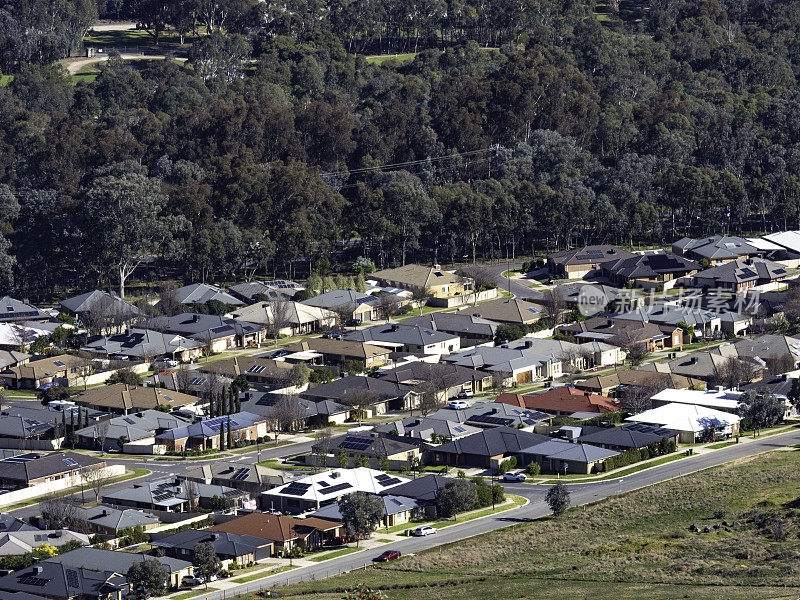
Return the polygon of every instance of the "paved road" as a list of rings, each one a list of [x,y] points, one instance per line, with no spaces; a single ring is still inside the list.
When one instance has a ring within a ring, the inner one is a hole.
[[[515,279],[506,277],[501,274],[507,270],[520,268],[523,264],[516,262],[493,265],[487,265],[487,268],[496,275],[496,284],[504,291],[510,291],[516,298],[523,299],[533,295],[533,291],[528,287],[519,283]]]
[[[742,458],[800,443],[800,431],[794,430],[786,433],[773,435],[667,463],[618,479],[598,482],[568,485],[573,505],[581,505],[652,485]],[[460,540],[545,516],[550,512],[544,500],[548,485],[505,484],[507,492],[521,495],[529,499],[530,503],[518,509],[512,509],[496,515],[448,527],[439,531],[436,535],[424,538],[410,538],[392,545],[393,549],[399,550],[404,554],[415,553],[435,546]],[[222,600],[238,594],[309,580],[319,579],[365,567],[385,548],[354,553],[225,590],[198,596],[196,600]]]

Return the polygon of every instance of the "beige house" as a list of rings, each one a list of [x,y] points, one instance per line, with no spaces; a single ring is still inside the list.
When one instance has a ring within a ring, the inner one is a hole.
[[[98,410],[124,415],[154,409],[160,406],[172,409],[193,405],[200,401],[199,397],[179,392],[161,388],[134,386],[122,383],[88,389],[73,399],[76,404]]]
[[[338,365],[348,360],[358,361],[364,365],[365,369],[369,369],[385,365],[391,352],[389,348],[363,342],[326,338],[311,338],[286,346],[286,350],[293,352],[312,352],[323,355],[323,363]]]
[[[17,365],[4,370],[0,375],[5,386],[11,388],[19,388],[36,389],[47,383],[56,383],[66,386],[74,385],[76,380],[90,373],[90,360],[65,354],[57,356],[48,357],[22,364]]]
[[[370,275],[384,285],[391,286],[411,291],[417,291],[424,290],[435,298],[450,298],[471,293],[473,286],[472,280],[457,275],[453,272],[443,270],[437,266],[429,267],[414,264],[410,264],[397,268],[378,271]]]
[[[612,260],[632,258],[637,255],[613,245],[595,245],[566,250],[547,255],[547,269],[553,276],[569,279],[580,279],[589,275],[598,273],[602,263]]]
[[[287,323],[286,327],[280,331],[280,335],[291,336],[308,333],[335,326],[338,318],[335,313],[327,309],[310,306],[296,302],[288,301],[281,304],[280,311],[284,313],[278,317]],[[258,302],[230,313],[230,317],[263,326],[269,326],[277,318],[273,315],[274,305],[268,302]]]

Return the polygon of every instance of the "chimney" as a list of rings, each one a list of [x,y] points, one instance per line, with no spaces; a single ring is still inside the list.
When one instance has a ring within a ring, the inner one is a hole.
[[[524,347],[528,349],[533,347],[533,342],[530,340],[526,340],[524,343]]]
[[[33,566],[33,574],[38,575],[42,574],[43,572],[43,567],[39,566],[35,566],[34,568]]]
[[[690,364],[697,364],[697,357],[691,357],[690,362]]]
[[[192,317],[192,322],[197,323],[199,319],[199,316],[197,314],[193,314]]]
[[[102,516],[107,516],[109,515],[109,511],[108,510],[104,508],[102,511]]]
[[[391,329],[391,331],[395,332],[398,331],[399,327],[397,324],[392,324]]]

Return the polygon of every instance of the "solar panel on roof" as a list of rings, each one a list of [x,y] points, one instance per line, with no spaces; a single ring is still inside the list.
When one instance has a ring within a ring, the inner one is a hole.
[[[73,467],[78,466],[78,464],[74,459],[68,458],[63,458],[62,461],[68,466]]]
[[[255,373],[257,374],[262,372],[266,369],[266,365],[252,365],[248,370],[248,372]]]
[[[34,537],[34,541],[38,542],[45,541],[49,538],[48,537],[47,534],[35,534]]]
[[[67,586],[74,588],[80,588],[80,584],[78,575],[77,571],[70,569],[66,569]]]
[[[135,421],[128,417],[124,417],[123,420],[127,423],[133,425],[135,424]]]
[[[347,436],[339,445],[340,448],[343,448],[357,450],[366,450],[371,445],[373,440],[370,438],[355,437]]]
[[[382,487],[387,487],[401,483],[402,481],[396,477],[392,477],[387,475],[384,479],[378,481]]]
[[[166,395],[162,396],[170,403],[174,401],[170,396]]]
[[[24,585],[34,586],[41,587],[45,585],[49,580],[49,579],[31,576],[23,576],[18,579],[18,583]]]
[[[193,385],[201,385],[205,383],[205,378],[196,377],[194,378],[193,378],[190,384]]]
[[[282,492],[283,494],[300,496],[304,495],[311,486],[311,484],[300,483],[298,482],[291,482]]]
[[[325,489],[320,493],[327,495],[335,493],[352,487],[351,483],[342,483],[330,487]]]
[[[319,481],[318,484],[319,486],[324,488],[329,487],[330,484],[328,482],[324,481]]]
[[[249,473],[250,468],[241,468],[232,476],[232,480],[241,480],[246,479]]]
[[[59,360],[55,360],[57,361],[53,361],[53,364],[60,367],[65,366],[65,363]]]

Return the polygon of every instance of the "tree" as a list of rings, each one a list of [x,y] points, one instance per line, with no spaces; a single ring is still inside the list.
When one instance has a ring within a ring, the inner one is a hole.
[[[93,467],[82,470],[81,475],[87,482],[95,494],[97,503],[99,503],[101,493],[103,488],[112,481],[113,477],[109,475],[108,470],[104,467]]]
[[[788,399],[796,409],[800,409],[800,378],[793,378],[792,385],[790,390],[787,396]]]
[[[436,507],[439,515],[444,518],[456,517],[457,513],[466,511],[472,509],[476,504],[478,497],[473,484],[464,479],[457,479],[450,482],[437,491],[435,499]]]
[[[384,514],[384,505],[380,497],[364,492],[356,492],[343,497],[339,502],[339,507],[343,523],[348,535],[357,539],[367,538],[380,524]]]
[[[197,510],[199,501],[199,493],[197,484],[194,480],[188,479],[184,479],[184,490],[186,495],[188,508],[191,513]]]
[[[217,575],[222,568],[222,564],[214,549],[214,545],[209,542],[198,543],[194,548],[193,565],[194,565],[195,573],[204,579],[206,587],[211,576]]]
[[[345,449],[340,449],[336,456],[336,460],[339,467],[343,469],[349,468],[350,464],[350,456],[349,452]]]
[[[367,410],[376,404],[379,399],[377,393],[371,390],[367,389],[352,388],[344,392],[341,398],[341,403],[354,409],[359,425]]]
[[[455,385],[458,379],[456,372],[452,365],[440,363],[425,363],[419,367],[421,369],[419,386],[421,390],[420,409],[423,416],[435,411],[442,407],[447,396],[447,391]]]
[[[141,384],[142,379],[140,375],[132,371],[131,368],[126,367],[118,370],[112,374],[106,382],[107,385],[112,385],[118,383],[123,383],[132,386],[137,386]]]
[[[390,294],[382,294],[377,297],[377,301],[375,304],[375,308],[377,313],[380,318],[388,322],[399,313],[400,308],[400,304],[396,298],[396,297]]]
[[[40,503],[40,510],[42,518],[48,529],[71,529],[79,523],[76,504],[69,498],[53,495],[49,495]]]
[[[741,399],[737,410],[737,414],[748,421],[754,430],[754,437],[762,428],[772,426],[777,424],[783,420],[786,408],[783,400],[772,394],[767,389],[761,390],[748,390]]]
[[[525,334],[523,330],[518,326],[506,324],[501,324],[497,326],[495,334],[495,344],[500,345],[509,341],[513,341],[522,338]]]
[[[551,324],[556,325],[560,324],[564,313],[566,309],[566,304],[562,296],[556,288],[551,288],[543,292],[541,303],[543,307],[543,315]]]
[[[101,451],[105,451],[105,444],[109,429],[110,425],[109,421],[105,419],[97,421],[94,426],[94,433],[95,439],[97,446]]]
[[[131,565],[126,574],[126,579],[136,597],[145,600],[151,597],[163,595],[166,591],[169,574],[160,562],[155,558],[149,558]]]
[[[85,196],[83,207],[86,233],[91,232],[91,240],[85,243],[98,251],[95,259],[97,263],[112,266],[116,271],[119,284],[119,297],[124,298],[126,280],[148,255],[156,254],[163,250],[171,236],[177,236],[187,226],[184,217],[162,214],[167,200],[161,190],[161,183],[157,180],[148,178],[138,173],[129,173],[96,177]]]
[[[550,508],[554,516],[559,517],[570,507],[570,493],[562,482],[559,481],[549,489],[545,497],[545,500]]]
[[[266,304],[264,326],[265,332],[269,337],[273,339],[276,346],[282,331],[288,328],[292,325],[291,320],[291,303],[280,300],[272,300]]]
[[[327,466],[328,455],[330,452],[332,441],[332,434],[330,430],[326,428],[321,430],[317,435],[316,442],[312,448],[315,459],[315,468],[323,468]]]
[[[296,396],[285,394],[278,399],[273,406],[272,411],[272,418],[275,423],[276,439],[278,431],[291,431],[298,428],[304,416],[304,410],[299,400]]]
[[[292,366],[289,378],[290,385],[297,388],[304,386],[308,383],[311,370],[305,363],[299,362]]]

